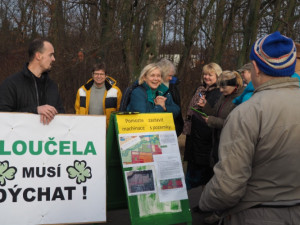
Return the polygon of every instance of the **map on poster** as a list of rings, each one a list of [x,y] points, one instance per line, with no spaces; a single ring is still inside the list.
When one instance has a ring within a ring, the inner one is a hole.
[[[132,164],[145,163],[153,162],[153,155],[160,154],[162,154],[162,148],[159,139],[159,135],[155,134],[156,135],[150,135],[130,136],[120,137],[121,155],[123,164],[128,165]]]
[[[149,133],[139,134],[141,133],[119,135],[119,142],[121,151],[121,155],[123,167],[130,167],[134,164],[138,164],[153,163],[154,161],[154,156],[168,153],[172,153],[173,149],[177,147],[178,149],[177,143],[177,139],[176,135],[172,132],[158,132],[154,133]]]
[[[138,204],[150,204],[151,193],[157,194],[156,201],[152,202],[154,206],[161,207],[160,203],[188,199],[179,150],[177,137],[173,121],[168,121],[173,116],[170,114],[146,114],[140,115],[139,114],[132,116],[117,116],[119,131],[119,144],[122,163],[124,168],[126,168],[125,175],[127,190],[129,196],[135,195],[139,196],[144,195],[148,196],[150,199],[143,203]],[[128,132],[129,128],[135,132]],[[154,209],[152,213],[157,212]],[[140,132],[135,131],[140,130]]]

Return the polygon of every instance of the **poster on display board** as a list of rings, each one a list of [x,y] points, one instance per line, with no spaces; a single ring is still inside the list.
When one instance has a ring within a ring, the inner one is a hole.
[[[176,134],[175,131],[159,131],[155,132],[148,132],[129,134],[119,134],[119,140],[122,163],[123,163],[123,168],[131,168],[132,170],[126,173],[126,181],[129,195],[133,195],[144,194],[147,188],[150,192],[150,187],[152,187],[152,193],[157,193],[161,202],[173,201],[178,200],[187,199],[187,191],[185,186],[184,177]],[[148,169],[142,171],[138,168],[149,165]]]
[[[71,223],[102,222],[106,221],[106,151],[105,147],[106,133],[106,116],[90,116],[56,115],[49,125],[43,125],[40,121],[40,115],[20,113],[0,113],[0,200],[1,224],[9,225],[32,224],[54,224]]]
[[[182,166],[178,143],[173,117],[172,113],[146,113],[144,114],[125,114],[116,115],[116,123],[120,156],[124,174],[125,185],[127,190],[129,210],[130,210],[132,224],[150,224],[154,221],[158,224],[170,224],[178,222],[191,222],[191,218],[186,187],[184,179],[184,174]]]

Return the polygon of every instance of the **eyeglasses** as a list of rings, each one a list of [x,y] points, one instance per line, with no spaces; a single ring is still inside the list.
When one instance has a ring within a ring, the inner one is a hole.
[[[107,74],[103,73],[95,73],[94,71],[93,75],[96,76],[105,76]]]

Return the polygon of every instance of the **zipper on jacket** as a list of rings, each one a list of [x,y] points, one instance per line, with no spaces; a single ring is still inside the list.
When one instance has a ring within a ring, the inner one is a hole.
[[[31,78],[34,80],[34,81],[36,93],[37,101],[37,106],[39,106],[39,97],[37,85],[36,81],[34,77]],[[34,76],[33,74],[32,76]]]

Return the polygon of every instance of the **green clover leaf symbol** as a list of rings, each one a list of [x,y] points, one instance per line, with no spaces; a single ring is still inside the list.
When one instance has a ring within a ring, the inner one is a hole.
[[[7,161],[2,161],[4,162],[0,162],[0,186],[5,186],[6,184],[6,179],[8,180],[12,180],[16,177],[13,176],[16,174],[17,170],[17,168],[15,167],[9,167],[9,162]]]
[[[85,183],[88,178],[89,180],[92,176],[91,172],[91,168],[90,167],[86,167],[86,161],[81,161],[75,160],[74,162],[74,166],[68,166],[67,169],[68,174],[70,179],[74,179],[77,178],[76,181],[77,184]]]

